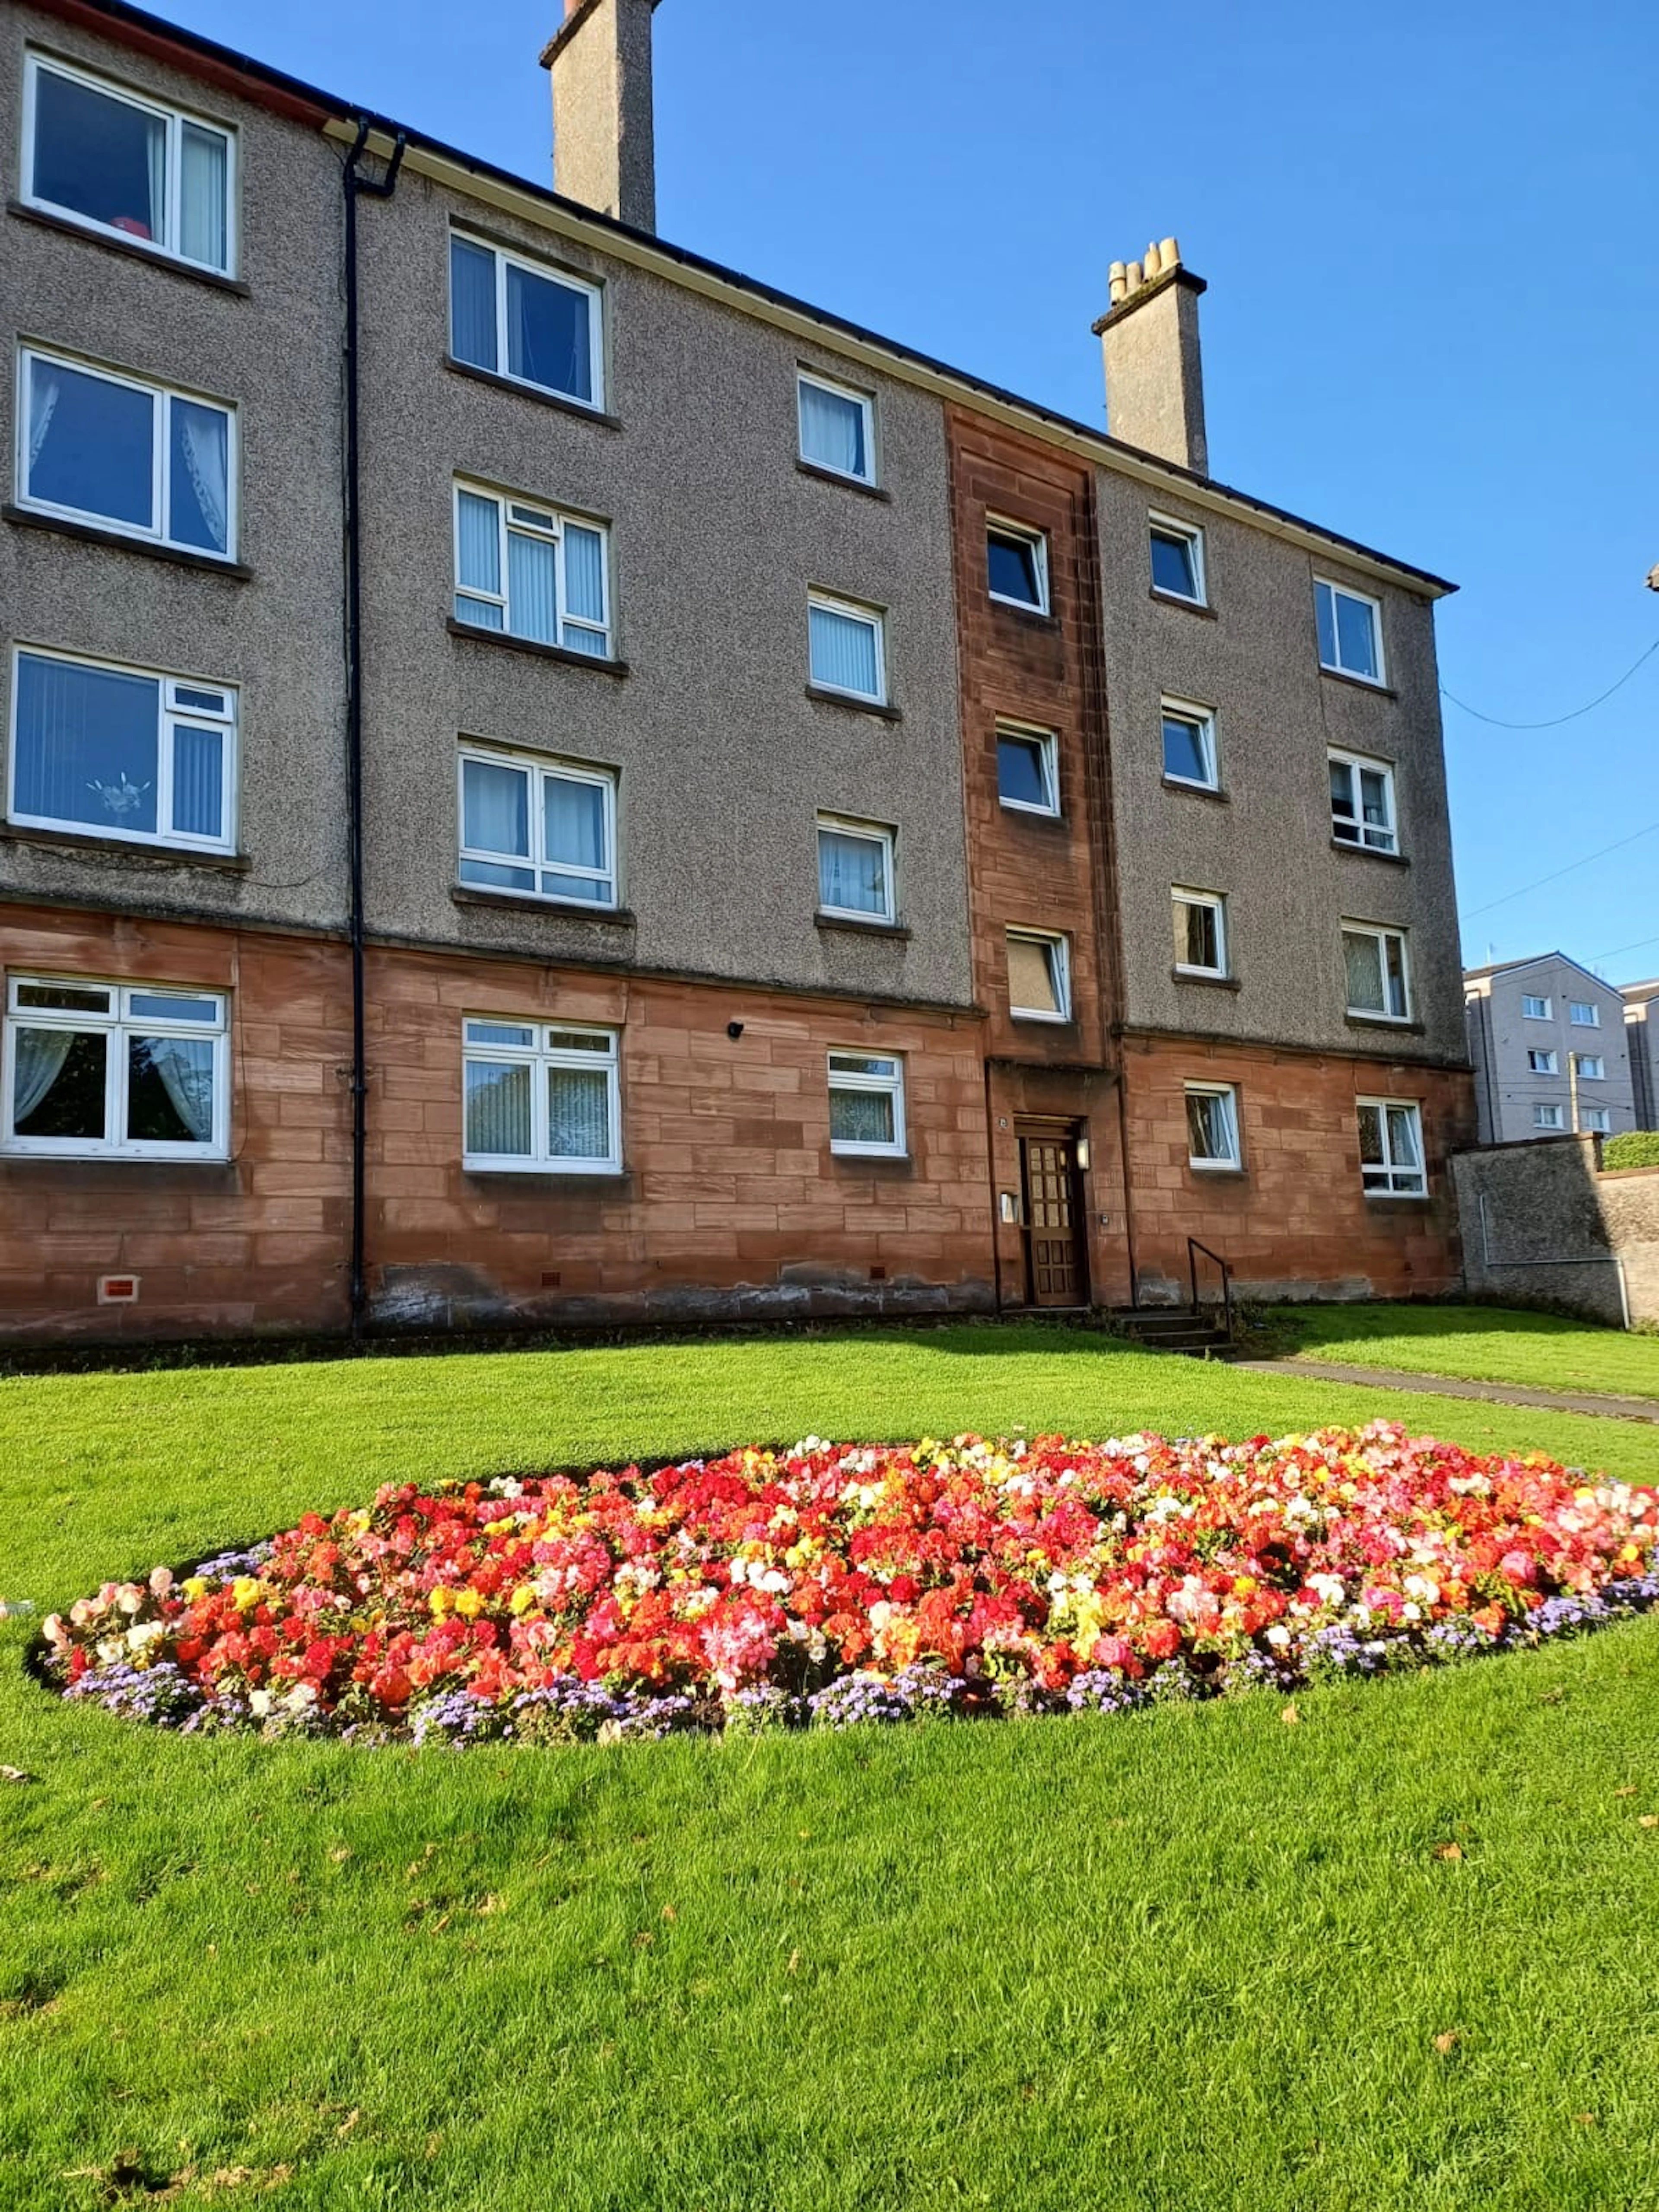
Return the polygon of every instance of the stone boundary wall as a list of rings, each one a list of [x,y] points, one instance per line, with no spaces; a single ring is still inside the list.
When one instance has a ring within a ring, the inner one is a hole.
[[[1595,1320],[1617,1326],[1659,1320],[1659,1169],[1602,1170],[1600,1139],[1585,1134],[1492,1146],[1458,1154],[1451,1160],[1462,1220],[1467,1287],[1471,1293],[1564,1306]]]

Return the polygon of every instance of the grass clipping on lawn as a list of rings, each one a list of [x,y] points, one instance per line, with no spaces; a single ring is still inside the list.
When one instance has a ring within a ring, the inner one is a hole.
[[[1586,1476],[1541,1456],[1483,1456],[1381,1423],[1279,1439],[956,1440],[851,1448],[811,1437],[787,1451],[746,1449],[665,1468],[381,1488],[370,1507],[306,1516],[270,1541],[139,1582],[110,1583],[44,1624],[44,1669],[69,1697],[179,1730],[338,1735],[360,1743],[533,1742],[963,1716],[1123,1711],[1155,1702],[1431,1665],[1584,1631],[1659,1599],[1659,1492]]]

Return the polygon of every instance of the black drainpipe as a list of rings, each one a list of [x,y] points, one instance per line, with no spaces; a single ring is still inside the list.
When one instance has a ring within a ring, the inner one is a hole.
[[[390,161],[380,180],[363,176],[359,168],[371,125],[362,118],[343,168],[345,278],[345,635],[347,729],[349,914],[352,994],[352,1203],[349,1296],[350,1332],[354,1340],[361,1338],[367,1314],[366,1232],[367,1072],[366,1068],[363,860],[362,744],[357,202],[361,193],[385,201],[393,195],[404,153],[405,134],[398,132]]]

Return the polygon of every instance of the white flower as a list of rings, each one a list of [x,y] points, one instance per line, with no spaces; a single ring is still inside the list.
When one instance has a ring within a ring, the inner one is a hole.
[[[270,1714],[273,1702],[271,1693],[266,1689],[255,1689],[250,1694],[249,1702],[251,1712],[257,1717],[263,1718]]]
[[[1266,1632],[1266,1641],[1276,1649],[1283,1649],[1291,1642],[1291,1632],[1281,1624],[1276,1624]]]

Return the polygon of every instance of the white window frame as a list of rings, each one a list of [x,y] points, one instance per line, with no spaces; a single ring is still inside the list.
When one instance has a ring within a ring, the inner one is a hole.
[[[480,374],[496,376],[526,391],[550,394],[578,410],[602,414],[605,411],[604,288],[601,284],[509,248],[458,226],[451,226],[448,239],[493,257],[495,268],[496,364],[493,369],[465,362],[454,351],[453,260],[447,256],[446,272],[448,317],[447,352],[464,368],[477,368]],[[590,304],[588,324],[591,399],[513,374],[507,365],[509,360],[507,268],[516,266],[531,276],[587,297]]]
[[[1000,537],[1032,549],[1038,595],[1036,600],[1016,598],[989,588],[988,579],[988,597],[994,604],[1012,607],[1021,611],[1045,616],[1051,614],[1051,595],[1048,532],[1038,528],[996,514],[988,514],[986,520],[987,554],[992,538]]]
[[[236,563],[239,533],[239,410],[234,404],[150,380],[43,347],[22,343],[18,348],[15,402],[17,432],[15,483],[17,504],[29,511],[63,517],[143,544],[168,545],[208,562]],[[152,401],[151,508],[156,525],[149,529],[90,508],[70,507],[33,496],[28,490],[29,463],[31,365],[35,361],[143,394]],[[171,499],[171,408],[175,400],[222,414],[227,422],[226,550],[219,550],[173,539],[167,533]]]
[[[52,57],[29,51],[26,58],[21,180],[22,203],[99,236],[112,239],[179,265],[235,279],[239,260],[238,183],[238,137],[234,129]],[[33,189],[36,144],[38,80],[43,72],[72,82],[162,122],[166,130],[164,204],[166,238],[146,240],[36,194]],[[223,140],[226,147],[225,192],[226,258],[223,267],[185,254],[179,246],[183,129],[187,125]]]
[[[1182,788],[1214,792],[1219,789],[1218,756],[1215,710],[1165,694],[1160,698],[1160,757],[1164,781]],[[1207,768],[1207,776],[1203,780],[1175,774],[1163,759],[1164,736],[1163,725],[1165,720],[1176,720],[1194,725],[1200,732],[1200,746]]]
[[[837,1091],[888,1096],[893,1102],[894,1141],[884,1144],[840,1139],[830,1134],[830,1151],[839,1157],[908,1158],[903,1055],[849,1046],[830,1048],[827,1054],[827,1089],[831,1095]],[[836,1067],[838,1060],[871,1059],[890,1060],[894,1072],[891,1076],[877,1076],[863,1071]]]
[[[1231,935],[1225,895],[1185,886],[1171,886],[1172,921],[1174,907],[1183,905],[1209,909],[1214,915],[1218,965],[1212,967],[1176,960],[1173,971],[1179,975],[1226,979],[1231,975]]]
[[[1333,649],[1339,658],[1327,662],[1318,639],[1317,604],[1316,607],[1316,641],[1321,670],[1343,676],[1352,681],[1380,689],[1387,689],[1387,664],[1384,644],[1382,602],[1374,597],[1328,577],[1315,577],[1316,602],[1320,590],[1334,594],[1331,621]],[[1335,597],[1345,598],[1369,609],[1376,666],[1375,673],[1350,668],[1342,664],[1340,625],[1334,604]]]
[[[1368,1108],[1378,1110],[1384,1159],[1380,1165],[1368,1166],[1361,1160],[1362,1188],[1365,1197],[1383,1200],[1423,1200],[1428,1195],[1428,1169],[1420,1101],[1365,1096],[1355,1098],[1357,1130],[1358,1109]],[[1404,1110],[1413,1116],[1420,1165],[1415,1168],[1404,1167],[1394,1162],[1389,1112]],[[1366,1179],[1371,1176],[1387,1177],[1386,1184],[1374,1184]],[[1402,1186],[1401,1178],[1410,1178],[1410,1187]]]
[[[1604,1054],[1575,1054],[1577,1079],[1582,1081],[1606,1081],[1606,1066]]]
[[[812,690],[868,705],[886,706],[889,690],[885,612],[879,608],[844,599],[816,588],[808,588],[808,678]],[[819,678],[813,667],[810,612],[816,607],[827,613],[862,623],[874,632],[878,690],[870,694],[834,684]]]
[[[1058,1010],[1024,1007],[1014,1002],[1010,983],[1010,1014],[1016,1020],[1062,1024],[1070,1023],[1073,1018],[1072,994],[1070,939],[1064,933],[1010,926],[1004,933],[1007,943],[1017,941],[1038,944],[1046,949]]]
[[[1611,1111],[1604,1107],[1589,1107],[1583,1109],[1582,1119],[1583,1128],[1591,1133],[1611,1134]]]
[[[1351,820],[1355,835],[1344,835],[1333,799],[1331,808],[1333,841],[1347,849],[1397,855],[1400,850],[1395,777],[1392,763],[1333,747],[1328,750],[1328,763],[1346,768],[1352,775],[1355,802],[1361,811]],[[1368,773],[1382,778],[1387,821],[1380,827],[1364,822],[1362,775]]]
[[[226,1159],[229,1152],[229,1024],[228,994],[187,985],[124,982],[79,975],[12,973],[7,978],[5,1032],[0,1082],[0,1152],[9,1156],[73,1158],[154,1159],[183,1163]],[[21,1028],[101,1031],[111,1040],[106,1048],[105,1135],[104,1139],[20,1137],[14,1133],[16,1031]],[[214,1128],[207,1141],[172,1143],[131,1139],[108,1133],[125,1127],[127,1097],[127,1038],[133,1036],[211,1040]],[[31,987],[110,994],[105,1012],[20,1006],[20,991]],[[215,1008],[213,1021],[190,1022],[133,1013],[132,1000],[154,996],[195,1000]]]
[[[16,826],[45,828],[66,836],[109,838],[148,848],[222,853],[234,850],[237,817],[240,700],[238,686],[214,680],[172,675],[161,672],[30,645],[18,645],[13,647],[6,794],[7,820]],[[32,814],[19,811],[15,798],[20,752],[21,663],[27,658],[136,678],[157,685],[157,743],[156,812],[158,823],[172,820],[174,736],[178,727],[212,727],[222,735],[222,831],[211,837],[168,830],[147,832],[124,829],[118,824]],[[192,690],[219,693],[227,703],[223,714],[180,702],[179,693]]]
[[[1340,933],[1370,936],[1377,941],[1385,999],[1387,994],[1389,971],[1387,939],[1397,939],[1400,950],[1400,968],[1405,1001],[1403,1012],[1398,1013],[1346,1003],[1348,1014],[1371,1022],[1405,1025],[1413,1020],[1413,994],[1408,933],[1403,928],[1345,918],[1340,922]],[[1347,1002],[1347,969],[1346,951],[1343,947],[1344,1000]]]
[[[617,780],[615,772],[600,767],[463,739],[458,750],[457,775],[458,879],[464,887],[538,904],[564,907],[578,912],[606,912],[618,904]],[[465,844],[465,764],[468,760],[527,775],[531,783],[529,820],[531,852],[529,857],[494,853]],[[556,780],[599,787],[603,794],[605,840],[610,866],[599,870],[549,859],[545,853],[544,816],[541,788],[542,780]],[[583,900],[567,894],[480,883],[470,884],[462,871],[468,861],[487,866],[517,866],[535,872],[538,881],[546,871],[590,879],[605,887],[605,897]]]
[[[1242,1172],[1242,1133],[1237,1086],[1232,1084],[1193,1080],[1184,1084],[1184,1097],[1218,1097],[1227,1102],[1227,1118],[1232,1151],[1228,1157],[1202,1158],[1192,1152],[1189,1124],[1188,1166],[1197,1172]]]
[[[1555,1077],[1559,1075],[1559,1054],[1556,1048],[1529,1048],[1528,1051],[1528,1070],[1533,1074],[1547,1077]]]
[[[818,871],[817,912],[823,916],[868,927],[890,927],[897,922],[897,891],[896,874],[896,834],[892,827],[820,811],[815,820],[815,853]],[[823,898],[822,836],[825,831],[879,845],[882,850],[886,900],[884,909],[879,913],[827,904]]]
[[[1565,1109],[1559,1103],[1540,1102],[1534,1103],[1532,1118],[1534,1127],[1542,1132],[1562,1133],[1565,1127]]]
[[[797,456],[805,465],[858,484],[872,487],[879,483],[878,460],[876,441],[876,411],[874,396],[814,370],[801,367],[797,369]],[[801,402],[801,387],[809,385],[860,408],[863,419],[864,449],[868,466],[864,473],[843,470],[808,453],[805,449],[805,421]]]
[[[1522,1018],[1548,1021],[1553,1019],[1552,997],[1523,993],[1522,999]]]
[[[620,1085],[620,1030],[616,1027],[578,1022],[555,1022],[507,1014],[475,1014],[464,1017],[462,1026],[462,1166],[465,1172],[599,1176],[623,1173]],[[468,1063],[528,1066],[532,1069],[531,1097],[532,1152],[525,1155],[473,1154],[465,1151],[465,1070]],[[609,1152],[604,1159],[550,1156],[546,1073],[556,1067],[606,1073]],[[470,1034],[474,1024],[530,1031],[532,1042],[524,1045],[493,1041],[475,1041]],[[608,1041],[607,1051],[557,1046],[553,1039],[568,1036],[602,1037]]]
[[[1601,1025],[1600,1006],[1594,1002],[1568,1000],[1569,1026],[1599,1029]]]
[[[614,626],[609,526],[595,518],[459,477],[453,481],[453,599],[500,608],[503,620],[501,629],[466,623],[459,613],[455,619],[483,635],[511,637],[531,644],[554,643],[562,651],[582,652],[567,642],[566,631],[572,629],[603,642],[604,654],[580,653],[599,666],[614,658]],[[551,542],[555,546],[556,640],[543,641],[512,628],[508,540],[513,532]],[[499,592],[494,592],[461,583],[461,498],[463,494],[495,505],[497,515]],[[568,613],[564,532],[568,526],[590,531],[601,540],[600,569],[604,617],[601,623]]]
[[[1058,818],[1061,812],[1058,772],[1058,735],[1054,730],[1025,724],[1006,718],[998,718],[994,729],[999,750],[1003,738],[1035,745],[1038,750],[1048,803],[1040,805],[1005,796],[1001,792],[999,759],[998,781],[999,805],[1007,810]]]
[[[1153,596],[1178,604],[1199,606],[1207,606],[1207,583],[1205,537],[1203,527],[1156,511],[1148,512],[1148,556],[1151,572],[1151,538],[1154,532],[1185,540],[1191,550],[1196,597],[1173,592],[1152,580],[1151,586]]]

